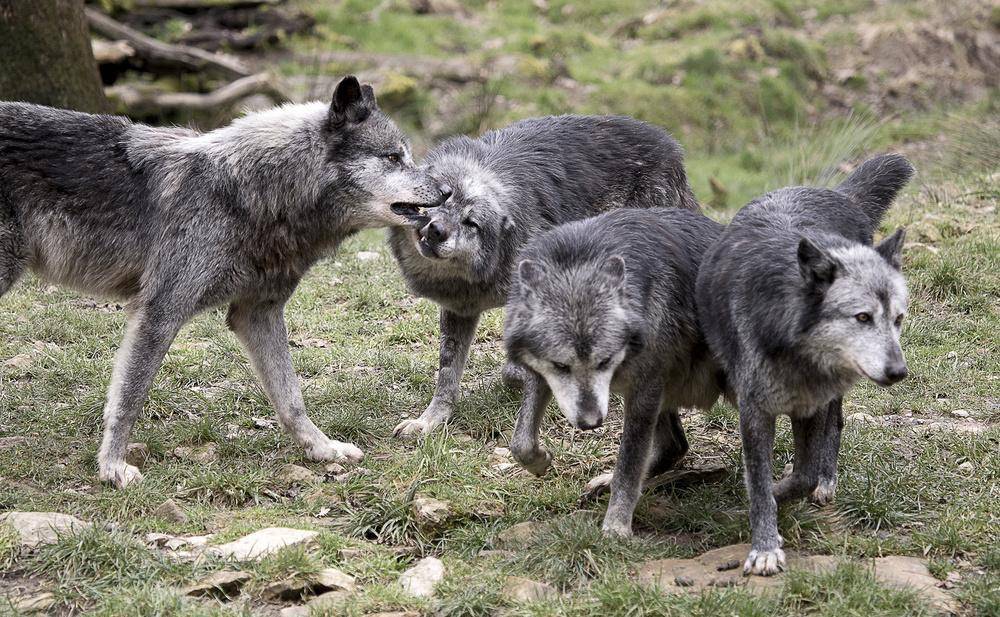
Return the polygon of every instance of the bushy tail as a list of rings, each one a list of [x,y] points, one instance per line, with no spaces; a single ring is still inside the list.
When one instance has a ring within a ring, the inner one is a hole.
[[[903,155],[893,153],[872,157],[861,164],[844,182],[837,186],[835,190],[849,197],[859,205],[870,220],[873,228],[877,228],[893,200],[913,175],[915,169]]]

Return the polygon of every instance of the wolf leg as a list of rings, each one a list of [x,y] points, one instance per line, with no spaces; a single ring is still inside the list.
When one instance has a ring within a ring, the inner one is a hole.
[[[501,373],[501,380],[505,387],[512,390],[522,389],[523,383],[527,378],[525,374],[528,370],[512,362],[508,361],[503,367]]]
[[[552,397],[551,391],[545,380],[532,370],[523,370],[522,375],[523,396],[510,446],[511,453],[518,462],[533,475],[542,476],[551,465],[552,455],[538,444],[538,436],[545,409]]]
[[[818,482],[822,449],[822,445],[825,440],[826,408],[818,410],[809,417],[801,418],[792,417],[791,422],[795,449],[792,473],[773,486],[774,498],[778,504],[804,497],[814,490]]]
[[[839,397],[829,404],[826,415],[824,438],[816,446],[820,450],[819,459],[818,482],[810,497],[811,501],[819,505],[825,505],[832,502],[835,496],[837,481],[837,469],[843,425],[843,397]]]
[[[471,317],[459,315],[442,308],[440,320],[441,335],[440,352],[440,365],[435,393],[431,402],[419,418],[405,420],[397,425],[392,433],[399,438],[415,438],[429,433],[450,419],[460,394],[460,380],[465,367],[480,315]]]
[[[147,397],[152,381],[181,325],[187,320],[187,314],[146,304],[138,306],[129,317],[125,336],[117,355],[104,410],[104,433],[98,456],[99,478],[121,489],[133,482],[140,481],[143,477],[137,468],[124,462],[129,435]]]
[[[27,267],[27,260],[24,253],[22,231],[11,221],[5,220],[5,214],[0,210],[0,298],[6,293],[20,277]]]
[[[307,416],[298,378],[294,371],[288,346],[286,329],[283,314],[283,303],[272,302],[253,305],[231,305],[227,321],[245,349],[255,372],[277,413],[278,421],[297,444],[304,448],[306,457],[315,461],[341,461],[358,462],[364,457],[362,451],[352,444],[329,439]]]
[[[746,486],[748,491],[751,532],[751,550],[744,565],[744,574],[757,574],[767,576],[775,574],[785,566],[785,555],[781,548],[782,541],[777,528],[777,504],[772,491],[772,461],[775,426],[775,417],[761,409],[751,397],[740,396],[739,412]]]
[[[630,536],[632,532],[632,519],[650,463],[653,434],[661,406],[662,388],[652,384],[645,383],[629,396],[625,406],[625,417],[619,452],[611,483],[611,496],[602,527],[605,535]]]

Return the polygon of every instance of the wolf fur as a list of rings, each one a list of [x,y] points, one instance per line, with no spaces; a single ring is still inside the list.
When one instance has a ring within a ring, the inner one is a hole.
[[[621,207],[673,206],[697,211],[698,206],[686,178],[681,147],[663,130],[631,118],[600,116],[563,116],[529,119],[475,138],[455,137],[434,148],[425,161],[436,178],[454,192],[444,205],[412,217],[410,227],[396,227],[389,232],[392,250],[412,292],[440,304],[440,366],[434,398],[419,418],[406,420],[394,429],[398,437],[423,435],[450,419],[459,394],[460,381],[481,312],[505,304],[517,253],[527,241],[553,226]]]
[[[647,210],[623,209],[557,227],[534,239],[523,252],[507,304],[504,339],[510,361],[523,368],[524,397],[510,446],[513,456],[532,473],[542,475],[551,462],[551,455],[538,444],[538,430],[546,406],[553,395],[568,422],[584,431],[600,426],[607,415],[610,390],[622,393],[625,400],[625,418],[619,453],[611,482],[611,497],[603,525],[605,533],[628,535],[644,478],[670,469],[686,452],[688,447],[678,412],[679,407],[709,408],[719,398],[724,382],[696,321],[695,284],[701,257],[722,231],[722,226],[698,213],[679,209],[656,208]]]
[[[20,103],[0,103],[0,297],[28,269],[47,280],[89,293],[127,299],[128,326],[117,356],[104,412],[105,428],[98,458],[100,479],[122,487],[142,477],[124,458],[128,437],[164,355],[181,326],[199,311],[227,303],[228,323],[242,343],[284,427],[312,460],[359,460],[363,453],[353,445],[329,439],[307,417],[287,346],[283,307],[303,275],[319,258],[332,252],[344,238],[363,228],[401,223],[390,207],[398,202],[434,205],[445,196],[431,177],[414,165],[405,136],[378,108],[372,89],[349,76],[338,84],[331,103],[291,105],[249,115],[213,132],[144,126],[120,117],[85,114]]]
[[[873,235],[893,199],[914,172],[903,156],[888,154],[865,161],[847,180],[833,190],[800,187],[781,189],[758,198],[742,208],[702,262],[697,283],[698,310],[708,343],[726,374],[728,386],[739,410],[746,483],[749,495],[752,548],[743,568],[748,573],[771,575],[783,567],[785,560],[777,527],[777,503],[811,494],[814,500],[825,503],[833,498],[842,424],[842,396],[864,376],[885,387],[906,377],[907,371],[899,341],[902,320],[907,308],[907,290],[900,268],[904,233],[902,228],[873,248]],[[780,413],[791,417],[795,448],[793,473],[772,487],[771,473],[775,420]]]

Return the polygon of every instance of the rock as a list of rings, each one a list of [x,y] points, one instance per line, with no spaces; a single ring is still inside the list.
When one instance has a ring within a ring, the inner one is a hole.
[[[339,570],[334,568],[326,568],[315,574],[303,577],[296,577],[270,584],[263,589],[263,596],[268,599],[297,600],[304,595],[331,592],[344,594],[353,592],[355,588],[355,579]]]
[[[405,571],[399,578],[399,583],[405,592],[416,597],[432,597],[436,585],[443,579],[445,572],[444,564],[438,559],[434,557],[427,557],[422,559],[413,567]]]
[[[338,475],[344,473],[346,470],[344,466],[338,463],[332,462],[334,463],[329,463],[324,466],[324,470],[326,474],[331,475]]]
[[[320,480],[319,476],[307,468],[297,465],[291,464],[287,464],[279,470],[277,478],[281,483],[292,485],[316,482]]]
[[[177,550],[181,548],[185,548],[198,549],[206,547],[214,534],[198,536],[174,536],[169,534],[157,533],[148,533],[145,537],[146,544],[154,548],[165,548],[171,550]]]
[[[557,589],[547,584],[534,581],[529,579],[513,576],[508,576],[505,580],[502,590],[503,595],[520,602],[534,602],[544,600],[558,595]]]
[[[348,560],[360,558],[364,553],[364,549],[354,548],[343,548],[338,550],[338,558],[341,560]]]
[[[412,509],[417,525],[424,528],[436,528],[441,526],[451,516],[451,508],[449,504],[443,501],[429,497],[417,496],[412,503]]]
[[[857,423],[862,424],[871,424],[876,421],[874,416],[870,414],[862,412],[857,412],[846,417],[847,422]]]
[[[319,533],[315,531],[276,527],[272,527],[257,531],[235,541],[218,546],[212,547],[208,550],[214,555],[239,561],[259,560],[269,555],[276,553],[285,547],[310,543]]]
[[[48,592],[44,592],[37,595],[18,599],[12,603],[17,614],[27,614],[39,612],[46,612],[57,603],[54,594]]]
[[[361,262],[367,262],[374,261],[380,259],[380,254],[376,252],[372,251],[359,251],[356,255],[357,260]]]
[[[218,458],[216,450],[217,446],[213,441],[199,446],[180,446],[174,449],[173,454],[180,459],[203,464],[215,462]]]
[[[186,514],[177,504],[173,499],[167,499],[153,511],[153,515],[168,521],[184,524],[189,520]]]
[[[61,535],[68,535],[82,531],[89,528],[91,524],[69,515],[59,513],[39,512],[22,512],[12,511],[0,515],[0,523],[5,523],[18,533],[21,547],[31,549],[44,544],[56,543]]]
[[[968,418],[970,415],[969,411],[962,409],[956,409],[951,412],[951,415],[961,418]]]
[[[974,472],[975,468],[973,463],[969,461],[965,461],[958,466],[958,470],[966,474],[970,474],[970,475]]]
[[[150,451],[146,443],[139,442],[135,442],[127,444],[125,459],[127,463],[141,469],[145,466],[150,457]]]
[[[26,441],[26,437],[22,436],[10,436],[6,437],[0,437],[0,450],[11,448],[20,444]]]
[[[184,595],[195,597],[214,597],[220,599],[226,599],[237,595],[244,584],[252,578],[250,574],[246,572],[223,570],[214,573],[182,589]]]
[[[4,362],[4,366],[7,367],[20,369],[24,369],[31,365],[33,359],[31,354],[24,353],[13,356]]]
[[[526,521],[515,525],[499,533],[496,539],[496,545],[506,548],[521,548],[532,543],[536,537],[547,529],[547,525],[541,523],[530,521]]]
[[[916,557],[900,556],[887,556],[874,559],[874,572],[876,579],[888,586],[893,587],[913,590],[923,597],[936,611],[955,614],[958,610],[958,604],[952,596],[943,590],[937,587],[939,581],[931,575],[924,561]]]

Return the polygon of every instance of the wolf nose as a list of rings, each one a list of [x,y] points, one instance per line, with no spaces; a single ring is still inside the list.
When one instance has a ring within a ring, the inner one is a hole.
[[[601,426],[604,420],[599,416],[591,418],[583,417],[577,419],[577,427],[582,430],[593,430]]]
[[[425,235],[428,241],[436,244],[443,242],[447,239],[448,234],[443,225],[435,221],[431,221],[425,228]]]
[[[442,203],[448,199],[452,194],[452,188],[447,185],[442,185],[438,188],[441,194],[441,201]]]
[[[907,365],[903,364],[899,364],[897,365],[890,365],[885,370],[885,374],[887,381],[891,384],[897,383],[907,377],[908,373]]]

